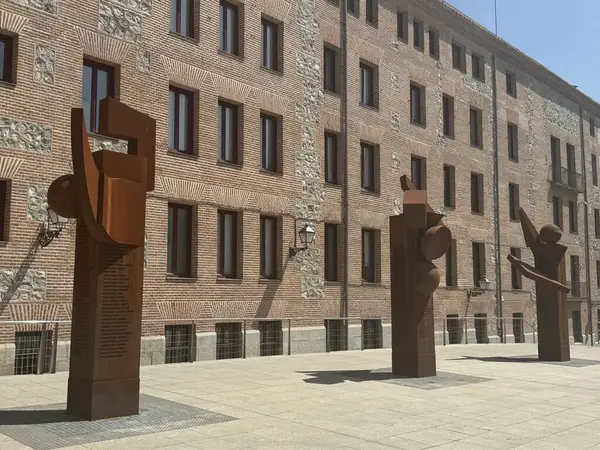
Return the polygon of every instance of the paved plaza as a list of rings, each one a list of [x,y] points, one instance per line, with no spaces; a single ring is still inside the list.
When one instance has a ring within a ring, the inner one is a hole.
[[[414,380],[393,378],[390,374],[390,349],[217,361],[142,367],[141,415],[133,417],[92,422],[79,421],[64,414],[68,374],[0,377],[0,450],[69,448],[74,449],[307,449],[505,449],[600,449],[600,347],[572,346],[572,363],[540,363],[535,360],[536,346],[531,344],[438,346],[438,378]]]

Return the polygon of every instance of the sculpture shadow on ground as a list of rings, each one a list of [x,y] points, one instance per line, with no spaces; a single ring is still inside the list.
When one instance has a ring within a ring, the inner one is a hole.
[[[483,362],[502,363],[531,363],[550,364],[571,367],[585,367],[589,366],[600,365],[600,361],[581,359],[573,359],[565,361],[547,361],[541,360],[535,355],[528,355],[524,356],[513,357],[491,356],[487,357],[481,356],[476,357],[474,356],[464,356],[450,360],[459,361],[474,360]]]
[[[329,385],[338,384],[347,381],[357,382],[372,381],[384,381],[397,378],[389,369],[378,369],[381,371],[375,370],[358,370],[336,371],[318,371],[296,372],[312,377],[304,379],[305,383]]]
[[[67,414],[65,409],[51,409],[49,410],[0,410],[0,426],[13,425],[27,425],[42,424],[61,423],[81,421],[84,420]]]

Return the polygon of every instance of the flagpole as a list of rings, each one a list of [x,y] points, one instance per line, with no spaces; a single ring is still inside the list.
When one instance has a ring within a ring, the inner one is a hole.
[[[497,9],[497,0],[494,0],[494,4],[495,18],[495,34],[498,35],[498,26]]]

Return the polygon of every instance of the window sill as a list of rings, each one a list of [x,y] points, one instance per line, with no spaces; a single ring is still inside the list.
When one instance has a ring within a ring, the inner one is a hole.
[[[453,69],[466,74],[466,68],[464,69],[460,67],[457,67],[453,66]]]
[[[362,280],[361,282],[361,286],[368,287],[381,287],[381,283],[379,282],[374,282]]]
[[[193,153],[188,153],[179,151],[175,149],[169,148],[167,150],[167,154],[176,157],[181,157],[183,158],[196,160],[198,159],[198,155]]]
[[[517,95],[515,92],[514,94],[507,91],[507,93],[506,91],[507,95],[515,99],[517,99]]]
[[[408,43],[408,38],[402,37],[398,37],[397,35],[396,40],[396,42],[399,42],[407,45]]]
[[[331,280],[325,280],[325,285],[336,286],[340,286],[344,283],[342,281],[336,280],[335,281]]]
[[[258,281],[259,284],[277,284],[281,283],[282,280],[279,278],[270,278],[260,277]]]
[[[0,80],[0,88],[13,89],[17,88],[16,87],[16,82],[15,82]]]
[[[324,183],[325,187],[330,188],[337,189],[341,189],[342,187],[342,185],[340,183],[336,182],[331,182],[325,181]]]
[[[360,17],[358,12],[354,12],[347,10],[348,15],[349,15],[357,19],[361,18]]]
[[[378,28],[378,23],[377,21],[373,22],[372,22],[368,20],[367,20],[364,22],[368,25],[373,27],[374,28]]]
[[[523,293],[523,288],[513,288],[515,287],[511,288],[511,292],[516,294]]]
[[[421,128],[426,129],[426,123],[419,122],[411,120],[410,124]]]
[[[328,95],[330,95],[336,98],[340,98],[341,100],[342,94],[336,91],[332,91],[325,88],[324,89],[324,93]]]
[[[580,233],[577,231],[569,231],[569,234],[573,235],[577,235]]]
[[[218,275],[220,276],[217,276],[216,281],[217,283],[232,284],[240,284],[242,283],[242,279],[240,278],[230,278],[222,276]]]
[[[217,160],[217,165],[229,168],[241,170],[243,167],[243,165],[239,163],[236,163],[227,161],[220,159]]]
[[[280,69],[274,69],[268,68],[262,65],[259,66],[259,67],[262,71],[281,77],[283,77],[284,73],[283,74],[283,69],[279,70]]]
[[[484,212],[471,211],[471,214],[474,215],[483,217],[484,216]]]
[[[9,242],[8,240],[0,240],[0,248],[5,247],[7,247]]]
[[[379,111],[379,107],[374,105],[367,104],[360,102],[360,106],[373,111],[377,112]]]
[[[197,282],[197,278],[193,277],[178,276],[178,275],[171,274],[167,274],[165,281],[167,282],[184,283],[193,283]]]
[[[446,134],[443,134],[443,137],[447,139],[453,140],[453,141],[455,140],[455,136],[454,134],[450,135]]]
[[[219,49],[218,50],[218,54],[223,55],[221,56],[227,57],[231,59],[235,60],[239,62],[243,62],[244,61],[244,57],[242,53],[242,55],[239,55],[232,53]]]
[[[482,78],[484,79],[474,76],[472,76],[473,80],[478,81],[478,82],[486,84],[485,83],[485,78]]]
[[[456,210],[456,206],[455,205],[447,206],[449,205],[444,205],[443,208],[450,211],[454,211]]]
[[[480,150],[483,150],[483,146],[482,145],[478,145],[470,144],[470,147],[473,148]]]
[[[518,163],[519,162],[518,158],[510,158],[509,156],[508,161],[515,163]]]
[[[196,37],[183,35],[174,31],[169,31],[169,35],[173,37],[181,40],[185,42],[197,45],[199,43],[199,39]]]
[[[260,168],[259,171],[259,172],[268,176],[272,176],[279,177],[279,178],[283,177],[283,172],[281,171],[272,171],[264,168]]]
[[[433,59],[437,61],[441,60],[440,59],[440,55],[438,54],[431,54],[430,52],[429,56]]]
[[[362,188],[361,191],[362,194],[375,197],[380,197],[380,192],[374,191],[370,191],[366,189]]]
[[[445,286],[443,287],[447,290],[453,291],[457,291],[459,289],[458,286],[451,285],[453,286]]]
[[[414,45],[414,49],[422,53],[424,53],[424,47],[420,47],[416,45]]]

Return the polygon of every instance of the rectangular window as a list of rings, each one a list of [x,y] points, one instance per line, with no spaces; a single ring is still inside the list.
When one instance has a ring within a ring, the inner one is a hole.
[[[219,159],[233,164],[237,164],[239,160],[239,130],[240,126],[239,119],[239,106],[223,101],[218,101],[218,137]]]
[[[570,296],[574,298],[582,298],[580,276],[580,270],[579,255],[570,255],[570,269],[571,289]]]
[[[408,18],[406,13],[398,11],[397,14],[397,39],[400,40],[407,41],[408,37]]]
[[[9,180],[0,180],[0,241],[8,241],[9,219]]]
[[[571,176],[576,170],[576,162],[575,147],[571,144],[566,143],[567,161],[567,167],[568,175]]]
[[[520,206],[519,184],[509,183],[509,214],[510,220],[516,221],[520,219],[518,213]]]
[[[445,256],[446,272],[446,286],[450,287],[457,286],[457,255],[456,240],[452,238],[450,246]]]
[[[595,238],[600,239],[600,210],[598,209],[594,209],[594,222],[595,234]]]
[[[413,183],[417,189],[422,190],[426,189],[426,160],[427,159],[415,156],[411,156],[411,179]]]
[[[487,313],[476,313],[474,318],[474,322],[476,338],[476,342],[479,344],[485,344],[489,343],[487,328]]]
[[[219,44],[219,48],[221,51],[235,55],[239,55],[239,10],[237,5],[221,0],[220,3]]]
[[[358,0],[346,0],[347,4],[347,12],[354,15],[358,17],[359,16],[360,6],[360,1]]]
[[[365,350],[372,349],[376,349],[383,348],[383,333],[381,319],[363,319],[361,328],[362,332],[362,348]]]
[[[425,125],[425,116],[426,118],[425,109],[425,88],[421,86],[414,83],[410,83],[410,95],[411,123]]]
[[[424,27],[422,22],[414,18],[413,19],[413,44],[416,49],[420,50],[424,50]]]
[[[218,275],[221,277],[234,279],[238,277],[237,259],[238,255],[238,212],[218,210],[218,228],[217,232],[218,250]]]
[[[243,338],[242,323],[218,323],[215,325],[216,337],[216,360],[226,359],[241,358],[243,355]]]
[[[561,158],[560,141],[557,137],[551,136],[551,154],[552,176],[552,181],[556,182],[560,182],[561,178]]]
[[[443,97],[443,132],[445,136],[449,137],[454,138],[455,129],[454,116],[454,98],[448,95],[444,94]]]
[[[595,137],[596,132],[595,121],[593,118],[590,118],[589,122],[590,126],[590,136]]]
[[[338,183],[338,141],[336,133],[326,132],[324,140],[325,142],[325,180],[327,183],[336,184]]]
[[[364,63],[360,63],[360,87],[361,85],[360,96],[361,94],[360,100],[361,104],[371,106],[375,106],[375,79],[374,68]]]
[[[465,72],[465,60],[464,47],[460,44],[453,42],[452,45],[452,62],[453,68]]]
[[[262,216],[260,218],[260,277],[266,279],[278,279],[278,274],[277,262],[278,260],[278,220],[276,217]]]
[[[377,185],[376,150],[375,146],[361,142],[361,181],[362,189],[369,192],[377,192]]]
[[[472,147],[482,148],[482,111],[476,108],[470,107],[470,142]]]
[[[506,93],[516,98],[517,94],[517,92],[516,75],[510,71],[506,71]]]
[[[169,148],[182,153],[193,154],[194,127],[193,123],[194,109],[194,95],[192,92],[171,86],[169,88]]]
[[[439,32],[435,29],[430,27],[428,32],[429,42],[429,55],[436,59],[439,59],[439,43],[440,45]]]
[[[362,229],[362,280],[366,282],[374,283],[377,281],[376,272],[376,231],[371,229]]]
[[[597,160],[597,156],[594,154],[592,154],[591,157],[592,178],[592,181],[594,186],[598,186],[598,173]]]
[[[282,321],[280,320],[259,321],[260,345],[260,356],[283,355],[283,338]]]
[[[482,214],[484,213],[483,188],[483,174],[471,173],[471,209],[473,213]]]
[[[485,244],[481,243],[473,242],[472,245],[473,276],[474,287],[480,287],[478,282],[486,278],[485,249]]]
[[[192,350],[192,341],[195,337],[195,334],[193,330],[193,325],[189,324],[184,324],[180,325],[165,325],[165,364],[187,362],[191,362]]]
[[[553,224],[556,225],[562,229],[562,206],[561,202],[559,198],[555,196],[552,197],[553,217]]]
[[[17,331],[15,334],[14,375],[18,375],[41,374],[50,372],[50,364],[52,356],[53,332],[49,331]],[[39,356],[41,346],[43,352],[42,357]],[[38,367],[41,359],[43,367]]]
[[[171,19],[170,29],[171,31],[186,37],[194,37],[194,0],[171,0],[171,14],[170,21]]]
[[[335,282],[339,281],[339,274],[338,255],[339,251],[338,236],[338,225],[331,223],[325,223],[325,280]]]
[[[168,208],[167,271],[170,274],[181,277],[191,277],[191,259],[192,237],[192,215],[193,211],[192,206],[169,203]]]
[[[325,319],[326,337],[326,352],[337,351],[346,351],[348,348],[348,338],[347,321],[342,319]]]
[[[378,21],[378,0],[366,0],[366,22],[372,24],[372,25],[376,25]]]
[[[331,47],[325,46],[324,49],[324,89],[327,91],[337,93],[337,63],[338,59],[337,55],[337,51]]]
[[[459,318],[458,314],[448,314],[446,320],[446,326],[448,334],[448,343],[451,345],[456,344],[460,344],[463,340],[463,326],[462,322]]]
[[[115,91],[114,68],[110,66],[87,60],[84,60],[82,86],[82,104],[87,131],[97,134],[99,127],[99,121],[100,101],[105,98],[110,97],[115,98]]]
[[[9,83],[13,82],[13,60],[14,38],[6,35],[0,34],[0,81]]]
[[[450,208],[455,208],[455,166],[443,165],[444,181],[444,206]]]
[[[515,339],[515,343],[525,343],[524,324],[524,320],[523,313],[513,313],[513,317],[512,321],[513,325],[513,334]]]
[[[596,271],[597,283],[597,287],[600,288],[600,261],[596,261]]]
[[[280,172],[279,157],[278,133],[279,125],[279,119],[277,117],[263,113],[261,113],[260,118],[261,123],[260,136],[261,160],[261,169],[271,172]]]
[[[570,201],[568,202],[569,224],[569,232],[572,233],[577,233],[578,231],[577,208],[575,201]]]
[[[278,24],[263,18],[261,19],[262,33],[261,58],[261,63],[263,67],[273,70],[278,71],[280,70],[279,61],[279,50],[280,46],[279,41],[279,35],[280,33]]]
[[[511,283],[512,289],[522,289],[522,276],[515,266],[511,264]],[[521,249],[512,247],[510,249],[510,254],[516,258],[521,259]]]
[[[484,58],[478,55],[473,53],[472,56],[472,77],[482,82],[485,82],[485,62]]]
[[[508,153],[508,158],[513,161],[518,162],[518,125],[509,122],[507,128]]]

